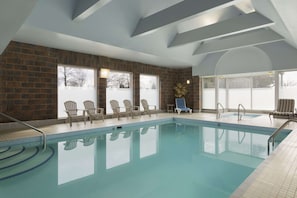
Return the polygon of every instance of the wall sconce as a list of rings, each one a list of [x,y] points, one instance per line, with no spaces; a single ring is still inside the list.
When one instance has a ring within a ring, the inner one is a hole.
[[[100,71],[100,78],[108,78],[109,76],[110,69],[109,71],[109,69],[101,68]]]
[[[190,80],[188,80],[187,79],[186,84],[190,84]]]

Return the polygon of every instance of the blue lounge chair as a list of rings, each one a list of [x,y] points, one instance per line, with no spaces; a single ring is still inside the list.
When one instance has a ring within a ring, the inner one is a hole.
[[[175,99],[176,105],[175,111],[179,114],[181,113],[179,112],[183,112],[181,111],[192,113],[192,109],[186,106],[186,103],[185,98],[177,98]]]

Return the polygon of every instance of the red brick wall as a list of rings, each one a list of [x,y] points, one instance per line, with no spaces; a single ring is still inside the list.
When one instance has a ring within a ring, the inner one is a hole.
[[[53,49],[30,45],[20,43],[12,42],[3,53],[1,56],[0,70],[2,74],[1,79],[2,90],[1,95],[2,99],[1,106],[1,111],[22,120],[30,120],[54,118],[57,113],[57,76],[56,78],[57,72],[57,60],[55,57],[55,52]]]
[[[67,51],[16,42],[11,42],[4,52],[0,56],[0,111],[8,114],[21,120],[32,120],[53,119],[57,118],[57,64],[75,65],[93,68],[97,69],[98,75],[101,68],[108,68],[113,70],[133,72],[134,96],[135,105],[139,105],[139,74],[146,74],[159,75],[161,88],[160,97],[160,108],[165,111],[167,103],[174,103],[174,94],[173,87],[178,82],[185,82],[189,79],[191,83],[189,86],[189,93],[186,97],[188,106],[197,108],[193,92],[196,85],[192,82],[192,72],[191,68],[181,69],[172,69],[145,64],[121,60],[106,57]],[[106,79],[102,79],[98,78],[97,87],[99,97],[97,103],[101,107],[105,107],[106,93]],[[1,122],[5,122],[5,119],[0,119]]]

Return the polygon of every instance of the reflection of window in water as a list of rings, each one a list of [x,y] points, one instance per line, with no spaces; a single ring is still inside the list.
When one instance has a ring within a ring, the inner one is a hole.
[[[94,174],[95,159],[93,158],[97,155],[95,154],[96,144],[96,138],[89,138],[85,139],[73,140],[62,142],[58,142],[58,185],[59,185],[85,177]]]
[[[215,135],[215,128],[205,127],[202,128],[203,132],[203,148],[204,152],[212,154],[216,154]]]
[[[145,127],[140,130],[140,158],[146,157],[149,156],[156,154],[158,149],[159,131],[157,126],[155,127]]]
[[[107,88],[130,88],[131,76],[131,74],[127,72],[124,72],[110,71],[109,76],[107,79]]]
[[[132,138],[132,134],[128,131],[126,132],[117,132],[106,134],[106,169],[109,169],[130,162],[131,142]]]
[[[266,146],[268,136],[266,135],[236,130],[219,129],[215,128],[207,127],[202,127],[203,133],[203,150],[205,153],[217,155],[222,157],[225,156],[237,155],[250,156],[258,158],[265,158],[267,153],[267,144]]]

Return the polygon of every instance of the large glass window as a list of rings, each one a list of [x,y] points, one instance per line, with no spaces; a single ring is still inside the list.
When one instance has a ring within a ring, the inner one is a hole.
[[[97,100],[96,93],[96,73],[94,69],[91,69],[82,67],[63,65],[59,65],[58,68],[58,118],[67,117],[65,111],[64,102],[68,100],[72,100],[76,102],[79,109],[84,109],[83,104],[83,100],[91,100],[95,102]]]
[[[155,105],[158,110],[159,108],[159,80],[158,76],[149,75],[145,75],[141,74],[140,77],[140,101],[141,99],[145,99],[147,100],[149,105]],[[141,110],[143,110],[143,108],[141,105]]]
[[[246,77],[240,77],[238,78],[232,78],[228,79],[228,98],[229,106],[228,108],[232,109],[236,109],[238,108],[238,104],[242,104],[246,109],[251,109],[251,95],[250,82],[250,78]]]
[[[120,106],[124,107],[123,100],[127,99],[132,101],[131,102],[133,103],[133,99],[132,82],[132,74],[127,72],[114,71],[110,71],[109,76],[107,79],[106,98],[106,110],[107,114],[112,112],[112,110],[110,104],[110,100],[116,100],[118,101]]]
[[[225,109],[227,106],[227,94],[226,83],[226,79],[221,77],[219,77],[218,80],[218,102],[222,104],[224,107]]]
[[[202,105],[203,109],[216,109],[216,102],[220,103],[227,109],[237,109],[239,104],[242,104],[246,109],[257,110],[271,110],[275,109],[275,84],[276,80],[273,72],[268,73],[250,74],[237,76],[213,77],[207,77],[203,78]],[[287,98],[297,98],[297,91],[293,91],[294,89],[297,90],[297,80],[295,81],[294,77],[294,73],[288,75],[286,71],[281,73],[280,97]],[[217,93],[217,101],[215,100]],[[215,84],[217,81],[217,87]],[[291,78],[288,77],[291,75]]]
[[[203,78],[202,83],[203,81],[203,86],[202,99],[203,103],[202,108],[205,109],[215,109],[215,77],[206,77],[208,78]]]
[[[296,75],[297,77],[297,71],[288,71],[284,72],[280,72],[279,75],[279,98],[296,99],[297,97],[297,80]],[[296,106],[296,103],[295,104]]]
[[[274,109],[275,101],[275,80],[273,74],[267,74],[265,75],[261,75],[252,77],[253,84],[252,91],[252,109],[261,110],[272,110]]]

